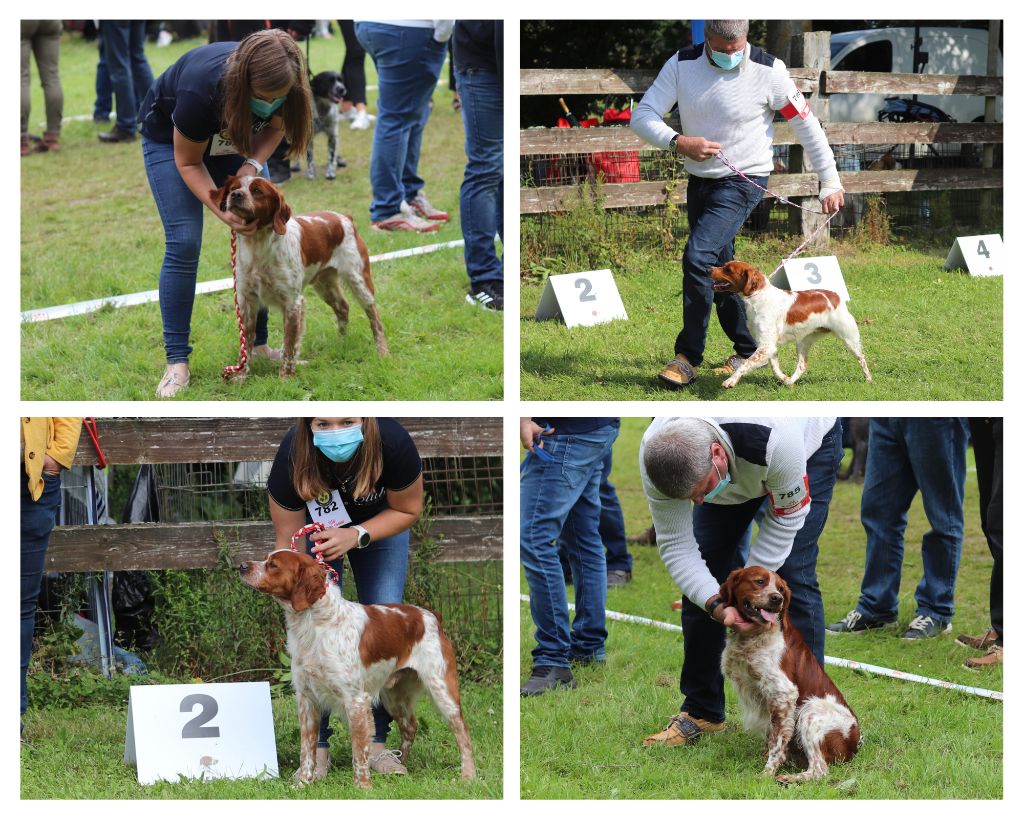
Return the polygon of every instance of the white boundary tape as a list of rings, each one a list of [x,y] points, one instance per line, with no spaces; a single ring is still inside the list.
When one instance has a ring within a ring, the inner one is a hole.
[[[1003,692],[995,691],[952,683],[945,681],[872,665],[825,655],[825,664],[868,672],[874,674],[943,688],[1003,701],[1004,697]],[[682,632],[681,626],[638,616],[607,610],[605,614],[608,619],[650,626],[672,632]],[[529,596],[520,594],[520,602],[529,602]],[[575,610],[575,606],[569,602],[569,610]]]
[[[159,290],[151,290],[142,292],[85,301],[51,307],[25,311],[20,314],[22,323],[40,322],[90,313],[108,307],[118,308],[156,302],[159,300]],[[426,254],[444,249],[464,246],[464,240],[456,240],[386,253],[370,257],[370,261],[374,263]],[[197,294],[231,290],[233,285],[232,277],[199,283],[195,286]]]

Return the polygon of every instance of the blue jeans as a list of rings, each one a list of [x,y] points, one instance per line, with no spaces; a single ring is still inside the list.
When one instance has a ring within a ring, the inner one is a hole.
[[[137,92],[146,93],[155,80],[144,52],[145,34],[145,21],[105,21],[100,21],[100,31],[103,41],[110,82],[116,101],[116,126],[127,133],[134,133],[137,126],[138,108],[142,101]]]
[[[425,184],[418,171],[423,130],[430,113],[429,104],[447,52],[445,44],[435,42],[432,28],[418,28],[375,23],[357,22],[355,28],[357,38],[373,59],[378,75],[379,99],[371,153],[370,175],[373,192],[370,214],[372,222],[380,221],[398,213],[402,203],[413,200]]]
[[[467,163],[460,191],[460,216],[464,242],[464,260],[471,284],[476,290],[483,283],[503,284],[503,259],[498,256],[494,238],[497,233],[503,239],[503,119],[502,86],[497,74],[476,70],[456,71],[457,87],[462,105]]]
[[[534,666],[569,667],[570,659],[587,658],[602,660],[605,656],[605,606],[607,595],[607,573],[604,549],[598,531],[601,507],[600,488],[602,466],[618,434],[618,426],[611,424],[592,432],[578,435],[553,435],[544,437],[544,449],[555,459],[549,463],[530,453],[522,463],[520,483],[520,555],[530,592],[530,610],[536,628],[535,637],[537,644],[532,653]],[[566,588],[558,554],[557,538],[564,527],[569,532],[571,545],[568,556],[574,582],[576,611],[570,632]]]
[[[889,621],[897,619],[899,590],[904,553],[904,534],[912,501],[920,489],[925,513],[931,529],[922,537],[921,550],[923,576],[915,592],[917,614],[948,622],[954,614],[954,592],[963,542],[963,505],[966,475],[967,421],[962,418],[871,418],[867,462],[860,517],[867,536],[865,567],[857,609],[867,619]]]
[[[156,142],[143,137],[142,148],[147,177],[165,231],[165,252],[159,278],[159,295],[167,364],[186,363],[192,348],[189,343],[191,317],[195,298],[196,280],[202,242],[204,206],[190,191],[175,165],[173,145]],[[228,176],[236,172],[242,163],[243,157],[235,156],[207,157],[204,162],[216,186],[221,186]],[[255,345],[267,344],[267,309],[262,307],[257,318]],[[225,243],[223,251],[229,259],[229,244]]]
[[[614,486],[610,482],[609,478],[612,467],[612,453],[610,449],[602,464],[599,493],[601,507],[598,532],[605,549],[606,559],[606,568],[608,572],[615,570],[632,571],[632,556],[629,552],[626,541],[625,526],[621,505]],[[559,551],[561,556],[567,555],[575,549],[571,527],[564,526],[559,537]]]
[[[61,481],[59,476],[43,475],[44,491],[39,500],[34,502],[27,486],[27,478],[23,465],[19,464],[19,478],[21,489],[21,639],[20,712],[23,716],[28,706],[26,677],[32,651],[35,616],[49,537],[55,524],[61,501]]]
[[[735,236],[762,197],[762,191],[737,175],[719,179],[707,179],[690,175],[687,184],[687,211],[690,233],[683,255],[683,327],[675,342],[675,353],[685,355],[688,361],[695,366],[702,363],[712,303],[716,306],[719,322],[739,355],[749,357],[758,347],[746,326],[745,311],[741,297],[734,293],[714,293],[709,271],[712,266],[719,266],[733,259]],[[768,177],[749,177],[764,187]]]
[[[376,604],[401,603],[403,599],[409,556],[410,534],[409,530],[373,542],[365,550],[353,549],[347,553],[356,585],[358,602],[365,605]],[[382,743],[386,741],[392,717],[378,701],[372,707],[374,726],[373,741]],[[334,731],[329,726],[330,710],[324,709],[320,721],[318,747],[329,747],[329,740]],[[344,576],[344,558],[328,562],[338,573],[340,581]]]
[[[802,527],[795,537],[791,552],[777,572],[792,590],[788,616],[820,663],[824,661],[824,609],[816,572],[819,537],[825,526],[838,468],[842,459],[841,429],[839,421],[824,438],[820,448],[806,461],[811,507]],[[704,601],[692,601],[684,597],[681,617],[683,630],[684,656],[679,687],[684,697],[681,709],[694,716],[714,722],[725,720],[724,680],[721,669],[721,657],[725,644],[726,628],[710,617],[703,608]],[[693,507],[693,527],[701,555],[715,579],[723,583],[730,571],[744,564],[741,554],[748,528],[762,506],[764,499],[759,497],[738,505],[701,504]]]
[[[113,90],[102,37],[100,37],[98,47],[99,55],[96,72],[95,89],[96,95],[93,114],[94,118],[101,119],[109,118],[112,109],[113,97],[112,99]],[[137,100],[140,104],[148,89],[135,89]]]

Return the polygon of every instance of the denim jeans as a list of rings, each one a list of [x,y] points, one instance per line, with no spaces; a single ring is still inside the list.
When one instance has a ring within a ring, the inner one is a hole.
[[[401,603],[403,599],[409,556],[410,534],[408,530],[392,536],[374,541],[365,549],[353,549],[347,553],[355,582],[358,602],[365,605],[376,604]],[[372,707],[374,730],[373,741],[382,743],[386,741],[392,717],[378,701]],[[330,711],[324,708],[319,727],[318,747],[327,747],[333,731],[329,726]],[[339,580],[344,581],[344,558],[327,562],[338,572]]]
[[[789,613],[791,623],[796,627],[819,662],[824,662],[824,609],[816,572],[819,537],[825,526],[837,473],[842,457],[841,428],[838,422],[824,438],[820,448],[806,461],[811,507],[802,527],[796,535],[791,552],[778,571],[791,590]],[[684,597],[681,618],[683,630],[684,656],[679,687],[684,697],[681,709],[694,716],[714,722],[725,720],[724,680],[721,669],[721,656],[725,645],[726,629],[707,614],[703,607],[704,601],[692,601]],[[744,564],[741,554],[747,530],[765,500],[759,497],[737,505],[700,504],[693,507],[693,527],[701,555],[713,576],[722,583],[732,570]]]
[[[520,484],[520,555],[530,592],[530,610],[536,628],[535,637],[537,644],[532,653],[534,666],[569,667],[570,659],[580,658],[605,659],[605,605],[607,594],[607,573],[604,549],[598,531],[600,512],[600,482],[603,464],[619,431],[617,425],[610,424],[592,432],[576,435],[553,435],[544,437],[544,448],[554,460],[544,461],[531,453],[522,462]],[[574,583],[576,611],[570,630],[566,589],[558,554],[557,538],[564,527],[569,532],[571,545],[568,555]]]
[[[144,52],[145,34],[145,21],[105,21],[100,21],[100,31],[103,42],[110,83],[116,102],[116,126],[127,133],[134,133],[137,127],[138,108],[143,98],[137,95],[140,90],[144,95],[153,83],[154,79],[150,66]]]
[[[447,52],[445,44],[435,42],[432,28],[419,28],[357,21],[355,29],[358,40],[373,59],[378,75],[378,112],[372,143],[370,174],[373,193],[370,211],[371,220],[376,222],[397,214],[403,201],[412,201],[424,185],[424,180],[417,174],[423,131],[430,112],[429,104]]]
[[[27,477],[23,465],[19,464],[19,478],[21,489],[21,637],[20,712],[23,716],[28,706],[26,677],[32,651],[35,616],[48,543],[50,534],[55,524],[61,501],[61,477],[43,474],[44,492],[37,502],[33,500],[27,486]]]
[[[483,283],[503,284],[503,259],[498,256],[494,236],[499,235],[503,242],[503,97],[502,86],[497,74],[479,70],[455,71],[465,132],[465,150],[467,162],[460,191],[460,216],[463,236],[465,265],[472,286],[476,289]]]
[[[148,181],[165,231],[165,252],[159,278],[159,295],[167,364],[186,363],[193,348],[189,345],[190,326],[202,240],[204,206],[190,191],[175,165],[173,145],[156,142],[143,137],[142,149]],[[207,157],[204,162],[216,186],[221,186],[229,175],[237,171],[244,159],[240,156]],[[257,318],[255,345],[267,344],[267,309],[262,307]],[[223,247],[224,255],[229,259],[229,245],[227,240]]]
[[[750,213],[762,198],[762,192],[747,181],[737,176],[730,176],[723,179],[708,179],[690,175],[687,184],[687,211],[690,233],[683,255],[683,327],[675,342],[675,353],[685,355],[688,361],[695,366],[702,363],[712,303],[716,306],[719,322],[739,355],[749,357],[758,348],[746,326],[745,311],[741,297],[734,293],[714,293],[709,271],[712,266],[719,266],[733,259],[735,237]],[[749,177],[764,187],[768,177]]]
[[[867,464],[861,504],[861,520],[867,536],[865,566],[857,609],[867,619],[893,620],[897,618],[907,513],[915,496],[920,489],[925,513],[931,529],[922,537],[921,550],[923,576],[915,592],[917,614],[943,621],[951,621],[954,611],[954,591],[963,542],[963,505],[966,475],[967,421],[963,418],[872,418],[870,422]]]
[[[598,530],[599,536],[604,546],[606,558],[606,572],[615,570],[632,571],[632,556],[629,552],[626,541],[624,517],[615,488],[610,482],[609,478],[612,467],[613,451],[609,450],[602,464],[599,492],[601,508]],[[559,540],[559,554],[564,558],[563,563],[567,562],[567,555],[575,549],[574,534],[569,525],[563,527]]]

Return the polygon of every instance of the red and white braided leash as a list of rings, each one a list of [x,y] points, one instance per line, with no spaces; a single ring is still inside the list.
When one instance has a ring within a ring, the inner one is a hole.
[[[315,522],[301,528],[294,533],[292,537],[290,547],[292,551],[299,551],[297,543],[299,539],[304,537],[312,532],[323,531],[327,528],[323,523]],[[328,577],[327,582],[340,585],[340,579],[337,571],[325,561],[322,554],[314,551],[312,554],[318,563],[326,569]]]
[[[747,176],[725,156],[721,150],[716,157],[732,171],[767,195],[776,199],[782,204],[789,205],[813,214],[823,215],[822,211],[801,206],[785,197],[773,193]],[[838,213],[838,210],[830,215],[818,228],[787,257],[778,265],[769,278],[783,268],[786,263],[798,255],[823,230]]]
[[[237,273],[236,269],[237,259],[237,241],[236,232],[232,229],[231,236],[231,263],[235,308],[239,331],[240,345],[239,364],[226,366],[222,372],[222,376],[226,381],[246,367],[248,358],[248,353],[243,322],[238,300],[237,289]]]

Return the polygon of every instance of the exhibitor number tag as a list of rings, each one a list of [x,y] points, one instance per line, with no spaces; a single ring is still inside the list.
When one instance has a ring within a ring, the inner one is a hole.
[[[314,523],[321,523],[327,528],[338,528],[350,523],[352,519],[343,502],[339,490],[335,489],[329,492],[325,492],[307,502],[307,507]]]

